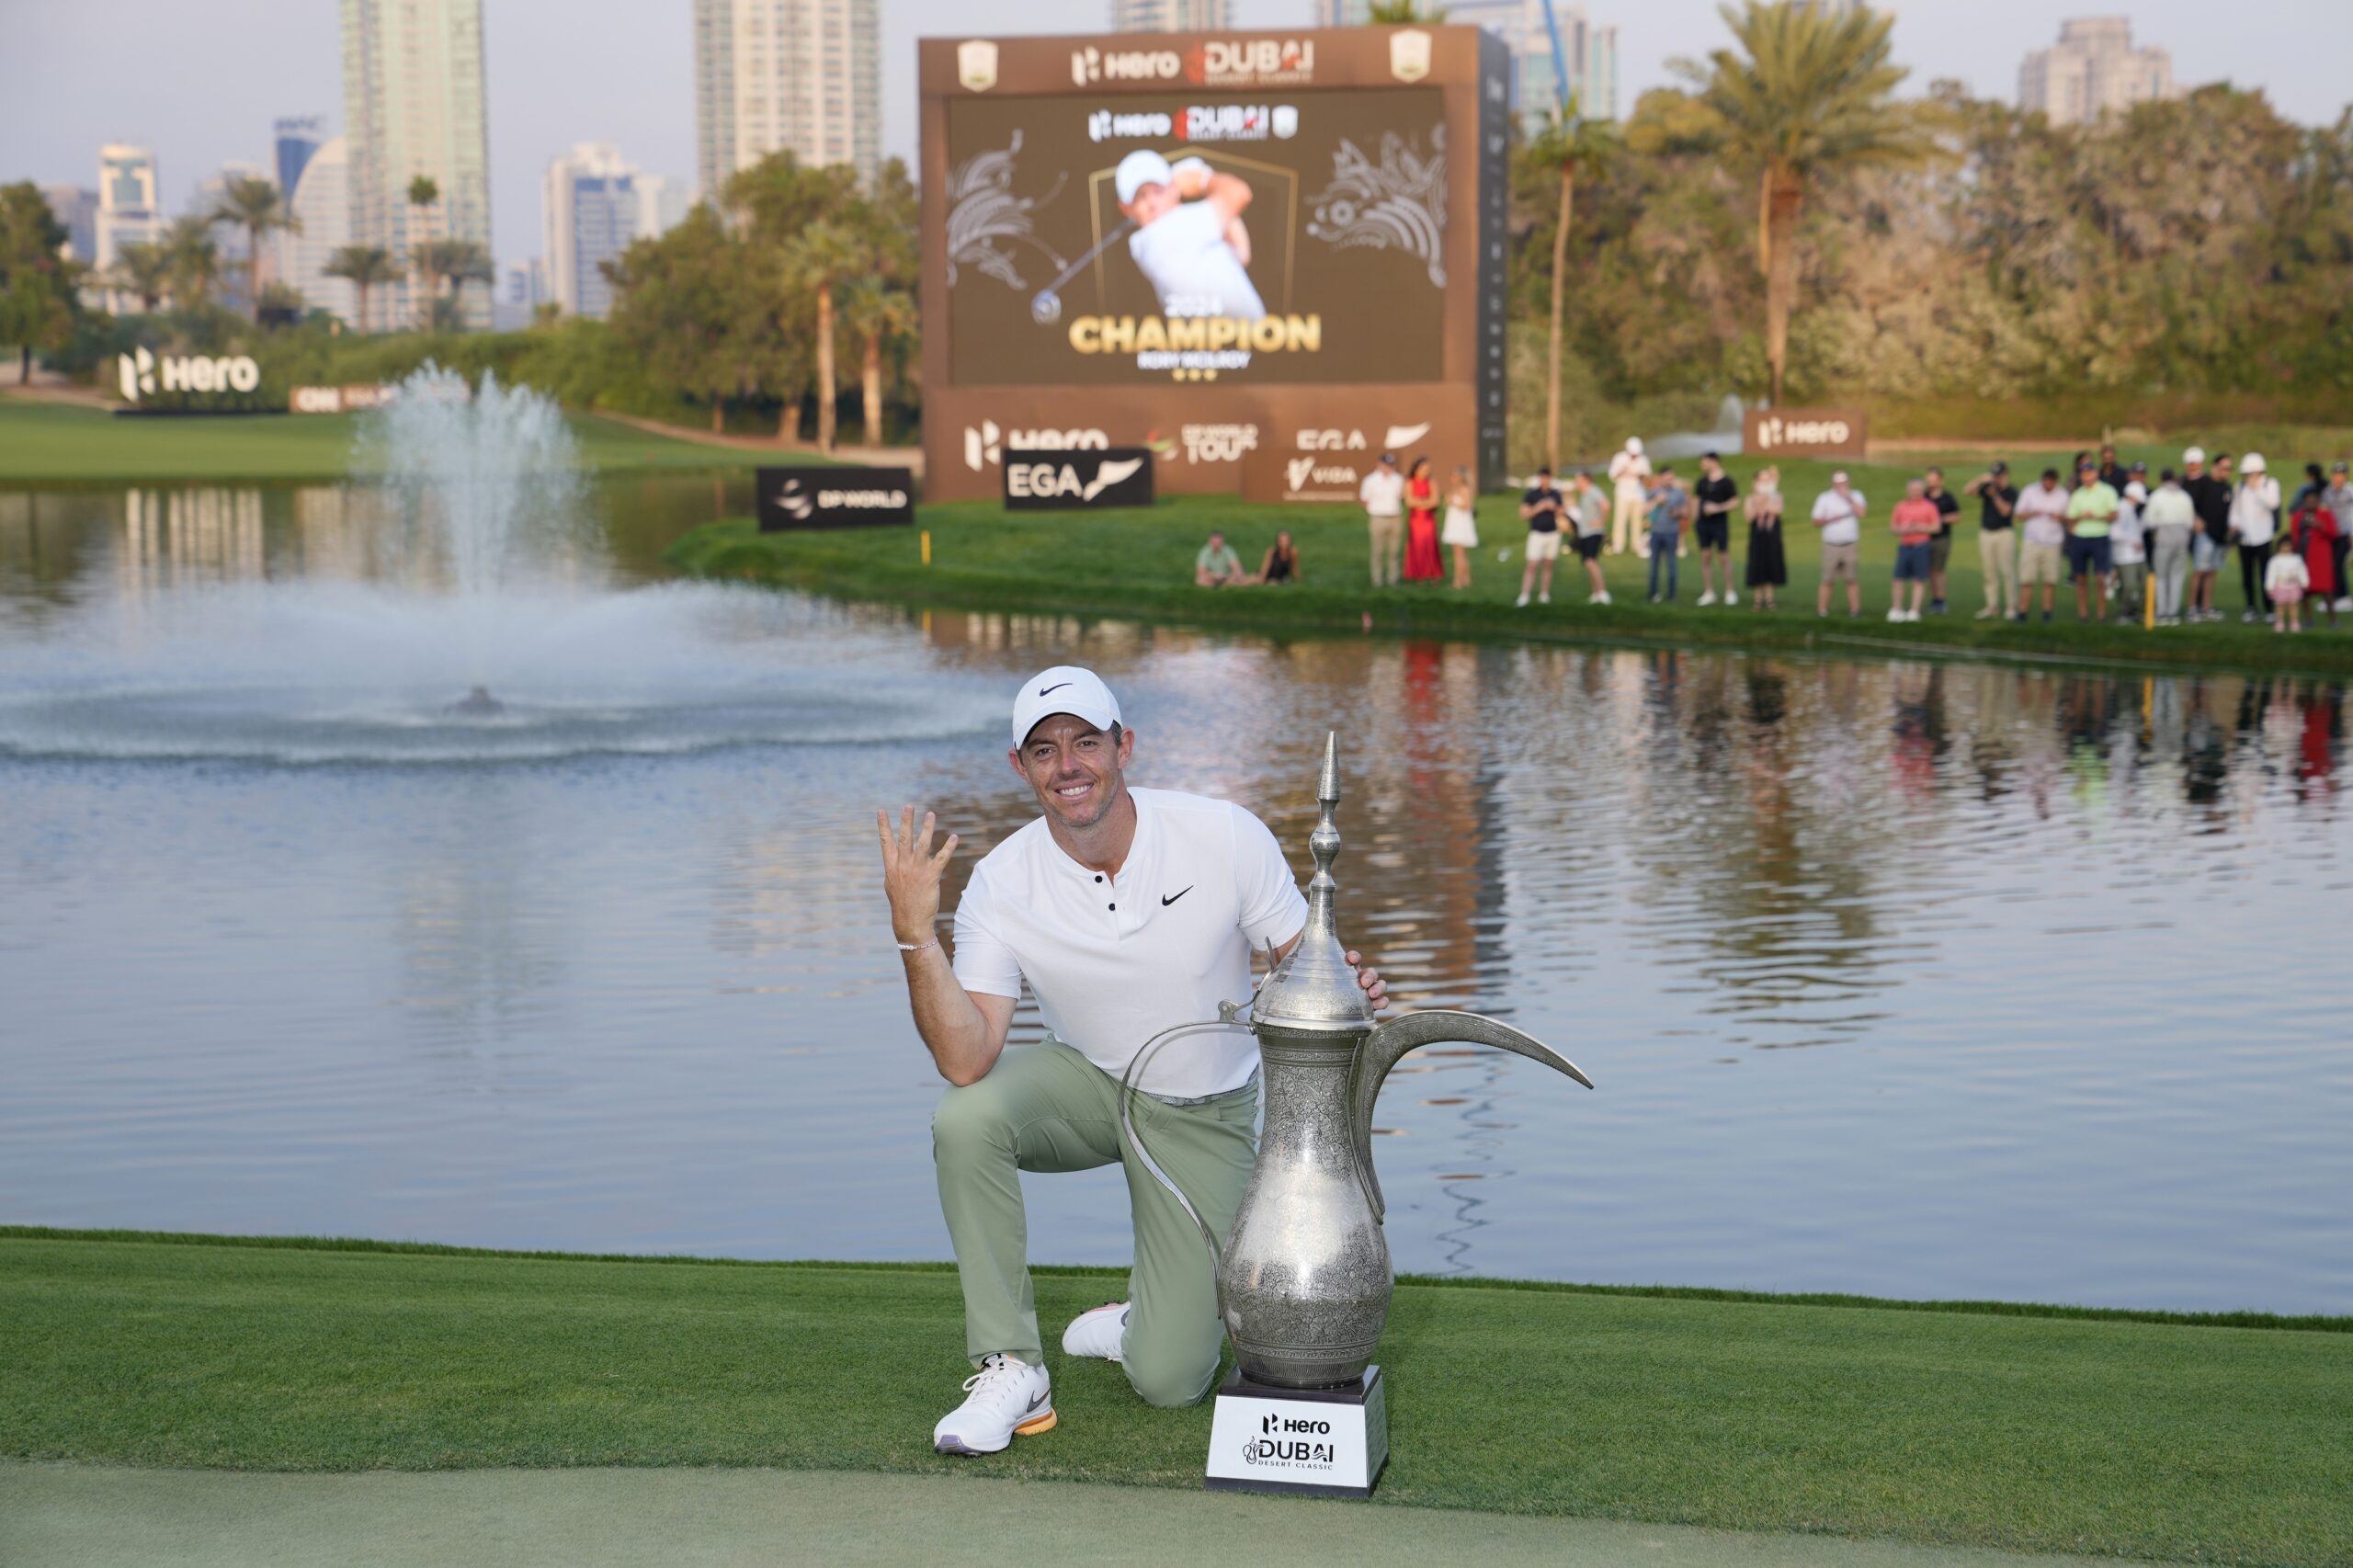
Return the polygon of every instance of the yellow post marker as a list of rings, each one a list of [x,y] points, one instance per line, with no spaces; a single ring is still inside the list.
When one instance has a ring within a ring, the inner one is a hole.
[[[928,529],[920,532],[920,545],[921,563],[927,566],[932,562],[931,539]]]

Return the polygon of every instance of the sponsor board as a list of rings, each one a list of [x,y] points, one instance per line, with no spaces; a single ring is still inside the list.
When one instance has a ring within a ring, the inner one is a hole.
[[[1435,480],[1442,490],[1458,463],[1478,472],[1470,434],[1471,421],[1461,413],[1447,419],[1335,416],[1326,409],[1324,417],[1286,422],[1272,428],[1270,442],[1246,458],[1243,465],[1243,495],[1252,501],[1279,503],[1358,503],[1362,481],[1376,469],[1382,453],[1395,453],[1403,472],[1418,455],[1431,458]]]
[[[1097,509],[1151,506],[1154,499],[1153,452],[1139,447],[1085,449],[1006,449],[1002,458],[1003,501],[1008,510]]]
[[[1751,409],[1745,414],[1743,424],[1743,452],[1750,457],[1833,457],[1860,460],[1867,455],[1867,415],[1859,409]]]
[[[1257,494],[1280,497],[1297,429],[1352,423],[1367,444],[1427,451],[1443,475],[1467,462],[1483,487],[1502,482],[1503,463],[1510,53],[1501,41],[1472,26],[999,38],[982,74],[956,39],[918,43],[922,211],[924,362],[926,497],[942,500],[1002,494],[1006,449],[1150,446],[1160,493],[1231,492],[1263,462]],[[1428,444],[1386,432],[1435,419]]]
[[[401,388],[393,383],[358,383],[336,386],[298,386],[290,390],[289,411],[297,414],[330,414],[358,412],[389,405],[399,399]]]
[[[257,362],[249,356],[158,356],[143,347],[118,357],[119,389],[125,403],[137,405],[160,398],[192,407],[205,406],[196,399],[235,400],[256,392],[262,377]]]
[[[1369,1369],[1361,1388],[1296,1392],[1247,1384],[1235,1373],[1217,1394],[1207,1468],[1207,1483],[1211,1489],[1302,1493],[1324,1495],[1369,1496],[1387,1459],[1385,1388],[1378,1367]]]
[[[912,471],[903,467],[813,467],[763,468],[756,470],[757,518],[760,532],[871,526],[911,525],[915,522]]]

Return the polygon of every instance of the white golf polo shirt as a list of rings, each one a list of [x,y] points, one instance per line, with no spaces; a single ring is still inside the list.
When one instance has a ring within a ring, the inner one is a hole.
[[[1182,792],[1131,788],[1138,817],[1134,840],[1116,880],[1082,866],[1055,843],[1043,818],[1031,822],[994,848],[976,867],[954,916],[955,978],[969,992],[1017,998],[1026,978],[1049,1031],[1107,1073],[1120,1077],[1149,1038],[1177,1024],[1215,1019],[1222,1002],[1246,1002],[1252,991],[1251,954],[1288,942],[1303,929],[1307,905],[1270,831],[1251,812],[1233,803]],[[1256,1043],[1245,1031],[1226,1030],[1175,1039],[1158,1051],[1138,1083],[1151,1094],[1196,1099],[1241,1087],[1257,1066]]]
[[[1256,321],[1267,313],[1240,259],[1224,233],[1228,222],[1210,201],[1200,200],[1182,203],[1133,233],[1128,241],[1131,256],[1160,298],[1164,314],[1172,318],[1226,317]]]

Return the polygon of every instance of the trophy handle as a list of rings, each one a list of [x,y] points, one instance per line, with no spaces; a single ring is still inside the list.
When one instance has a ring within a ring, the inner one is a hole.
[[[1447,1040],[1492,1046],[1517,1053],[1563,1073],[1591,1089],[1594,1083],[1574,1062],[1525,1033],[1492,1018],[1462,1011],[1438,1009],[1406,1014],[1376,1026],[1357,1052],[1347,1091],[1359,1178],[1377,1222],[1382,1219],[1386,1209],[1374,1169],[1370,1143],[1372,1109],[1386,1075],[1403,1056],[1415,1048]]]

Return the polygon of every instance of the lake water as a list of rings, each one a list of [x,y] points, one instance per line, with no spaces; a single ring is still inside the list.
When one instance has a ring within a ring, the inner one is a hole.
[[[915,800],[985,849],[1034,812],[1002,759],[1012,683],[1048,662],[1089,661],[1119,688],[1139,736],[1136,781],[1229,796],[1261,812],[1301,868],[1325,729],[1344,741],[1340,921],[1407,1003],[1504,1015],[1579,1061],[1593,1094],[1506,1054],[1439,1049],[1408,1059],[1381,1099],[1377,1151],[1400,1268],[1571,1279],[2293,1312],[2353,1310],[2353,866],[2344,691],[2313,681],[1362,639],[1287,641],[1018,616],[906,613],[660,581],[660,548],[694,521],[745,509],[740,480],[600,483],[581,503],[605,546],[500,603],[494,627],[384,548],[379,496],[338,486],[0,493],[0,1220],[63,1225],[359,1235],[523,1247],[854,1258],[944,1258],[926,1131],[939,1085],[913,1034],[879,888],[871,810]],[[1108,1172],[1029,1180],[1039,1260],[1124,1262],[1124,1189]],[[440,707],[482,677],[509,704],[494,721],[454,721]]]

